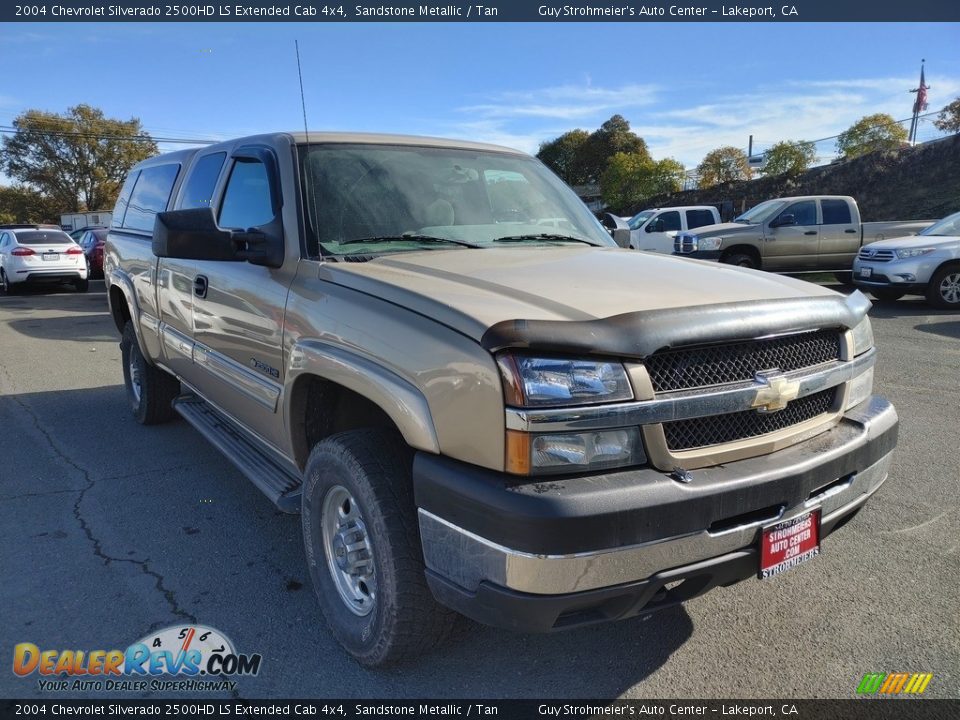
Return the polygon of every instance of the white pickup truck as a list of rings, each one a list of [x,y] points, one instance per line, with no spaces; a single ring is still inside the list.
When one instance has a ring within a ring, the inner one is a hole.
[[[619,225],[612,233],[618,245],[644,251],[671,254],[674,250],[674,240],[678,233],[710,225],[719,224],[721,220],[718,210],[712,206],[683,206],[667,208],[654,208],[641,211],[627,220],[625,225]]]

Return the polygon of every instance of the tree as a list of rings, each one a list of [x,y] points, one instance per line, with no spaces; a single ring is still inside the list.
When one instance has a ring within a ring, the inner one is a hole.
[[[708,188],[716,184],[751,179],[752,173],[747,156],[743,151],[731,146],[726,146],[713,150],[707,154],[697,168],[700,188]]]
[[[55,200],[31,188],[21,185],[0,186],[0,223],[54,223],[59,222],[60,206]]]
[[[590,135],[586,130],[576,129],[565,133],[553,140],[541,143],[536,156],[569,185],[580,185],[585,184],[589,181],[581,166],[582,156],[582,148]]]
[[[798,175],[807,170],[816,158],[816,151],[814,143],[801,141],[784,141],[774,144],[765,154],[766,162],[764,168],[764,174],[771,176],[786,174],[792,176]]]
[[[638,204],[647,198],[681,190],[685,171],[679,162],[670,158],[655,162],[645,153],[616,153],[611,157],[601,178],[602,198],[608,206],[619,209],[624,209]]]
[[[588,182],[598,182],[606,169],[608,161],[617,153],[641,155],[651,159],[645,141],[630,130],[629,122],[618,114],[609,119],[588,137],[581,147],[580,154],[580,166]]]
[[[907,139],[909,133],[888,114],[878,113],[863,117],[855,123],[838,137],[837,146],[838,151],[847,159],[858,157],[871,152],[899,148]]]
[[[112,207],[124,177],[134,164],[157,153],[157,144],[146,135],[138,118],[123,120],[106,118],[101,110],[87,105],[69,108],[65,115],[29,109],[14,120],[15,134],[4,138],[0,158],[3,167],[9,176],[34,188],[55,201],[64,213],[83,209],[96,210]]]
[[[944,108],[939,114],[937,120],[934,121],[934,125],[940,130],[953,133],[960,132],[960,96]]]

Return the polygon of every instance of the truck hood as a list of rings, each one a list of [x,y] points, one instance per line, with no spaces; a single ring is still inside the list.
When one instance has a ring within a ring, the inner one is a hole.
[[[366,262],[320,263],[318,279],[370,294],[434,319],[478,341],[490,327],[505,321],[588,321],[629,313],[740,302],[753,302],[818,297],[838,297],[838,293],[802,280],[725,265],[609,247],[572,246],[451,249],[397,253]]]
[[[729,222],[706,226],[702,226],[691,230],[685,231],[687,234],[701,236],[709,236],[721,234],[726,235],[745,233],[754,233],[761,230],[761,225],[751,225],[740,223]]]

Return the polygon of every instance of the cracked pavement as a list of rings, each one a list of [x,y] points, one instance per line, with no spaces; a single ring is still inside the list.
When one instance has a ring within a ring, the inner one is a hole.
[[[183,421],[145,429],[133,422],[123,390],[117,333],[107,313],[102,283],[94,282],[89,293],[35,291],[0,299],[0,688],[0,697],[38,697],[37,677],[18,679],[9,669],[14,644],[29,641],[45,649],[121,649],[155,629],[195,621],[223,630],[240,652],[263,654],[261,675],[237,681],[242,697],[662,697],[851,697],[863,672],[934,672],[927,696],[960,697],[960,449],[960,314],[933,312],[917,299],[875,307],[872,313],[880,353],[875,390],[893,399],[902,417],[900,443],[889,481],[851,524],[825,542],[822,556],[770,582],[748,581],[654,616],[547,636],[518,635],[476,626],[416,664],[379,672],[367,672],[345,657],[326,631],[314,600],[302,550],[298,517],[283,515]]]

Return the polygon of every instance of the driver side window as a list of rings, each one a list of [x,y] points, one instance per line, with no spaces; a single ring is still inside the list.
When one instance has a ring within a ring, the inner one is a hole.
[[[794,215],[794,224],[798,226],[813,226],[817,225],[816,201],[812,200],[796,202],[788,207],[780,214],[781,218],[787,215]]]

